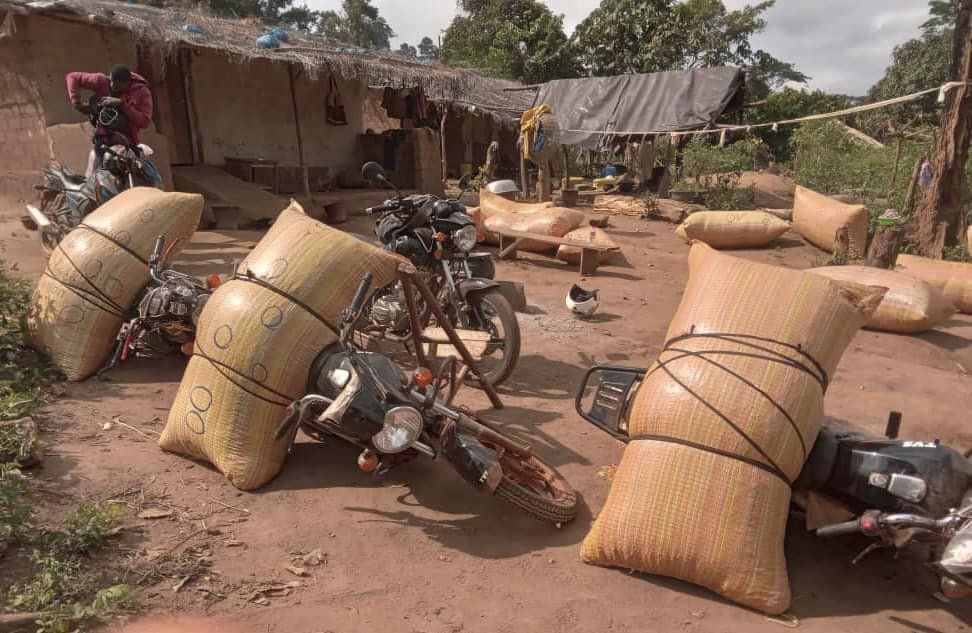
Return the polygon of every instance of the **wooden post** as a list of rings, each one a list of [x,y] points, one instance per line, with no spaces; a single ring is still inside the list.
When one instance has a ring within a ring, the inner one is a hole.
[[[527,199],[530,199],[529,178],[526,165],[526,160],[521,149],[518,153],[519,153],[521,189],[522,196]]]
[[[446,138],[446,124],[448,116],[448,105],[443,103],[441,106],[442,112],[440,122],[440,136],[441,158],[441,166],[443,187],[445,187],[448,177],[447,145]]]
[[[193,78],[192,77],[192,50],[187,49],[182,51],[181,50],[180,61],[183,65],[182,71],[184,83],[184,94],[188,107],[188,111],[190,122],[190,136],[193,144],[194,164],[200,164],[204,163],[203,140],[199,127],[199,117],[195,99]]]
[[[959,0],[957,17],[953,35],[950,80],[963,83],[948,91],[936,149],[932,162],[933,177],[915,212],[916,236],[919,250],[925,257],[942,258],[944,245],[960,244],[964,237],[960,232],[964,226],[965,168],[972,139],[972,86],[968,85],[972,78],[972,0]],[[944,235],[939,235],[941,223],[945,225]]]
[[[868,247],[865,262],[867,266],[889,269],[893,269],[899,251],[905,236],[905,229],[900,226],[878,226]]]
[[[551,163],[548,159],[544,158],[540,160],[538,178],[538,201],[543,202],[550,201],[552,198],[551,174],[552,168]]]
[[[566,145],[562,145],[564,165],[563,174],[563,180],[561,188],[562,193],[566,189],[572,189],[570,170],[570,162],[568,148]]]
[[[901,138],[899,137],[896,141],[895,155],[891,179],[887,197],[890,203],[890,201],[893,194],[898,174],[901,150]]]
[[[303,191],[304,195],[310,197],[313,203],[312,195],[310,190],[308,172],[304,159],[303,144],[295,84],[295,77],[293,65],[288,64],[287,68],[294,121],[299,165],[301,170]]]
[[[675,140],[673,136],[669,134],[664,163],[664,169],[659,186],[658,196],[662,198],[668,197],[669,193],[669,189],[671,182],[671,165],[674,158],[674,150]]]
[[[921,157],[919,157],[916,162],[912,174],[911,179],[901,211],[902,214],[909,215],[913,205],[915,194],[917,189],[922,161]]]

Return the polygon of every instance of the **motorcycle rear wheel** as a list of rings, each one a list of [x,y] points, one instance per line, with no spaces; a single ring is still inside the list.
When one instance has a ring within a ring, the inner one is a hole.
[[[556,471],[535,456],[525,459],[504,450],[500,459],[504,474],[494,494],[536,519],[554,523],[558,525],[568,523],[576,517],[578,510],[578,498],[576,493]]]
[[[488,323],[490,334],[497,335],[503,340],[493,348],[492,353],[488,350],[482,357],[481,366],[484,372],[484,378],[494,387],[498,386],[508,379],[514,370],[519,358],[521,345],[519,325],[514,310],[504,295],[497,290],[491,290],[468,298],[470,305],[475,313]],[[479,380],[470,374],[467,381],[470,386],[479,387]],[[494,319],[502,329],[502,333],[494,332],[495,326]],[[494,358],[496,353],[502,353],[502,359]]]

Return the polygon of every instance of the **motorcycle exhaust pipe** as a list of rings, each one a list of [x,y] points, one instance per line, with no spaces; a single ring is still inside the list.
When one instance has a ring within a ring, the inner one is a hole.
[[[50,220],[38,209],[34,206],[29,204],[26,207],[28,215],[37,226],[38,230],[43,230],[52,224]]]

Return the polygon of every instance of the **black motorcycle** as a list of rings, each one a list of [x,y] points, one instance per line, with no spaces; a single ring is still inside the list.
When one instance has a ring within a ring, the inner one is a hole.
[[[520,354],[520,332],[515,312],[495,281],[492,259],[488,253],[471,253],[477,244],[477,227],[459,199],[442,199],[433,195],[404,196],[386,177],[383,168],[373,161],[362,166],[362,176],[369,181],[384,184],[396,190],[398,197],[366,210],[378,216],[375,233],[383,248],[406,258],[416,267],[438,299],[438,303],[455,328],[482,334],[476,354],[482,375],[494,386],[506,380],[514,370]],[[361,329],[365,335],[407,343],[411,340],[411,329],[404,288],[400,282],[394,282],[377,292],[365,309],[366,326]],[[415,301],[420,310],[423,327],[434,327],[431,314],[422,297],[416,294]],[[469,176],[459,183],[463,193],[468,186]]]
[[[967,456],[936,441],[927,442],[897,440],[902,415],[891,413],[884,439],[839,432],[823,427],[800,475],[794,485],[795,501],[814,493],[836,502],[835,507],[854,519],[818,527],[814,532],[821,537],[860,534],[875,540],[854,559],[855,563],[874,550],[884,548],[899,549],[910,543],[930,544],[930,566],[941,579],[942,594],[951,599],[972,595],[972,469]],[[575,399],[575,409],[582,418],[621,441],[628,442],[628,415],[630,406],[645,375],[645,370],[614,366],[595,366],[588,371]]]
[[[145,144],[135,145],[122,133],[113,129],[122,125],[120,110],[110,106],[102,107],[93,101],[90,107],[92,125],[96,131],[92,141],[97,155],[100,159],[100,166],[88,177],[76,174],[55,160],[43,171],[43,182],[34,188],[40,192],[39,207],[28,204],[26,208],[27,214],[20,219],[25,228],[38,231],[42,248],[49,254],[70,230],[80,224],[87,215],[122,191],[137,186],[161,187],[162,181],[159,172],[149,158],[154,151]]]
[[[199,318],[207,301],[220,282],[218,276],[210,275],[203,283],[190,275],[171,269],[166,262],[177,242],[173,242],[165,251],[165,236],[161,235],[157,239],[148,264],[150,278],[136,303],[136,308],[119,330],[114,347],[108,361],[97,373],[101,375],[133,355],[139,357],[160,357],[179,351],[188,356],[192,354],[192,347]]]
[[[286,416],[276,432],[277,440],[296,435],[298,427],[320,442],[334,436],[363,448],[357,462],[363,471],[383,474],[395,465],[422,456],[433,458],[444,457],[466,481],[481,491],[501,497],[533,517],[558,524],[569,523],[577,514],[577,496],[557,472],[538,458],[529,447],[507,437],[494,425],[479,419],[470,412],[452,405],[451,401],[459,387],[453,362],[449,359],[440,367],[437,375],[421,367],[409,378],[387,356],[357,349],[352,334],[363,312],[372,276],[365,274],[350,307],[343,312],[338,342],[324,349],[312,364],[308,382],[308,395],[290,405]]]

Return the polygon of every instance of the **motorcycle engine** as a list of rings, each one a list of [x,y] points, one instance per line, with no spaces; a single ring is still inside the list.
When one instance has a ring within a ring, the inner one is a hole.
[[[408,326],[408,313],[403,290],[399,283],[392,288],[376,298],[372,306],[371,315],[373,324],[394,332],[406,330]]]

